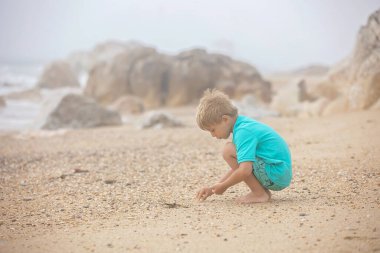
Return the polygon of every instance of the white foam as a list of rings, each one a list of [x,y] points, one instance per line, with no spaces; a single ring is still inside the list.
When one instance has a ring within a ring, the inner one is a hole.
[[[28,64],[10,65],[0,64],[0,95],[3,95],[18,91],[29,89],[35,86],[37,82],[38,78],[41,73],[43,68],[42,65],[36,64]]]
[[[39,112],[41,108],[41,104],[31,102],[15,100],[6,100],[7,104],[5,108],[0,109],[0,130],[19,130],[28,128],[33,121],[36,116]]]

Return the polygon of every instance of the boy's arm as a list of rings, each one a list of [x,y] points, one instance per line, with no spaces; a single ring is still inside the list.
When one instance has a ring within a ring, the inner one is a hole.
[[[230,187],[240,182],[245,180],[252,172],[252,166],[253,166],[252,162],[243,162],[239,164],[239,168],[231,173],[231,175],[226,179],[222,182],[212,186],[213,192],[217,194],[221,194]]]
[[[231,169],[220,179],[219,183],[222,183],[223,182],[230,177],[233,172],[233,170]]]
[[[197,192],[196,200],[197,199],[203,201],[207,199],[207,198],[213,194],[214,194],[213,189],[212,187],[205,187],[203,188]],[[221,183],[225,181],[226,179],[230,177],[233,172],[233,170],[231,169],[220,179],[219,183]]]

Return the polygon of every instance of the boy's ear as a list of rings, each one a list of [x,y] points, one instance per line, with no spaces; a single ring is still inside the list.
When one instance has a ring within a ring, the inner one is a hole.
[[[226,121],[230,118],[226,115],[223,115],[222,117],[222,121]]]

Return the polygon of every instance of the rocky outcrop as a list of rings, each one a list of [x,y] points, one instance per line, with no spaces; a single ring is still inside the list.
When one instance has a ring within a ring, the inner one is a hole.
[[[323,73],[324,69],[307,68],[291,73],[302,73],[301,77],[285,84],[277,85],[274,87],[279,87],[271,105],[276,110],[282,115],[291,116],[311,116],[330,115],[349,111],[373,108],[378,102],[380,98],[380,9],[369,17],[367,24],[360,29],[355,47],[351,55],[335,66],[333,66],[325,76],[318,76],[318,73]],[[305,78],[305,74],[315,76],[312,78]]]
[[[209,54],[205,50],[197,49],[186,51],[174,56],[165,55],[158,53],[152,48],[139,46],[116,55],[111,61],[100,63],[94,67],[90,73],[85,91],[86,95],[94,98],[99,102],[106,105],[110,104],[123,95],[131,95],[140,97],[147,108],[155,108],[161,106],[172,106],[183,105],[197,102],[206,88],[218,88],[226,92],[232,97],[237,98],[249,93],[255,95],[260,102],[267,103],[271,100],[271,88],[270,83],[264,81],[255,68],[248,64],[236,61],[226,56],[217,54]]]
[[[330,114],[336,111],[342,112],[352,110],[368,109],[378,101],[380,97],[380,9],[370,16],[366,25],[361,28],[358,34],[355,47],[351,55],[331,70],[326,78],[326,80],[316,87],[315,93],[323,97],[330,99],[332,103],[324,114]],[[334,104],[338,107],[334,110]]]
[[[64,61],[56,61],[48,65],[44,70],[37,84],[38,87],[43,88],[48,88],[53,89],[51,88],[72,87],[79,87],[79,83],[75,74],[70,67],[70,65]]]
[[[102,107],[95,103],[92,99],[78,95],[74,94],[70,94],[63,97],[63,98],[55,109],[51,113],[48,117],[46,123],[42,127],[43,129],[52,130],[64,128],[76,129],[79,128],[88,128],[104,126],[108,126],[121,125],[122,123],[120,116],[117,112],[110,111]]]
[[[117,55],[109,62],[102,62],[95,66],[90,72],[86,87],[84,93],[86,95],[93,98],[100,103],[105,105],[113,103],[120,97],[124,95],[135,95],[131,91],[129,79],[134,66],[137,61],[156,53],[156,51],[151,48],[142,47],[131,51],[127,51]]]
[[[171,57],[156,53],[154,53],[146,57],[142,57],[136,60],[129,74],[129,80],[128,85],[130,94],[140,97],[143,101],[145,106],[148,108],[156,108],[167,104],[169,89],[169,81],[171,73],[172,63]]]
[[[271,98],[270,84],[264,81],[255,68],[248,64],[233,60],[229,57],[218,54],[208,54],[205,50],[199,49],[186,51],[181,53],[174,58],[172,67],[169,78],[167,102],[168,105],[179,105],[188,104],[192,102],[196,102],[202,95],[205,89],[210,88],[217,88],[223,91],[233,98],[240,98],[244,95],[249,94],[254,94],[260,102],[269,103]]]

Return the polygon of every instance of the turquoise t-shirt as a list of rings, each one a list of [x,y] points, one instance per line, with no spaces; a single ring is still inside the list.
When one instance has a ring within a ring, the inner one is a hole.
[[[278,185],[285,187],[289,185],[292,177],[291,160],[291,155],[287,144],[281,136],[270,127],[262,123],[245,116],[239,115],[233,128],[233,142],[236,148],[237,156],[237,161],[238,163],[250,161],[254,163],[257,157],[261,158],[266,164],[270,164],[272,166],[266,166],[266,172],[270,180]]]

